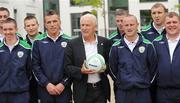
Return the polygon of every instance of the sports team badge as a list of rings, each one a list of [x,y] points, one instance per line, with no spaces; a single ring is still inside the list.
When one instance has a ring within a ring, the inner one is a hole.
[[[24,53],[23,51],[18,51],[17,54],[18,57],[21,58],[23,57]]]
[[[139,52],[142,53],[144,53],[145,49],[145,47],[144,46],[140,46],[139,48]]]
[[[67,42],[61,42],[61,46],[65,48],[67,46]]]

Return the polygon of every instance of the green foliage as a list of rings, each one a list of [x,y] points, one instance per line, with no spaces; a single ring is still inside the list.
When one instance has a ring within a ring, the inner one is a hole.
[[[174,6],[177,7],[179,10],[180,8],[180,4],[178,4]]]
[[[91,13],[97,16],[97,11],[95,10],[91,10]]]
[[[92,6],[96,8],[102,7],[103,3],[103,0],[73,0],[73,1],[76,5],[83,6],[88,6],[88,5]]]

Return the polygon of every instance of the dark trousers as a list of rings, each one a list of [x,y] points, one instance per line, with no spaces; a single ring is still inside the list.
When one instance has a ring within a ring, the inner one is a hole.
[[[180,89],[174,88],[157,88],[157,103],[180,103]]]
[[[98,84],[92,84],[88,83],[87,86],[87,90],[85,98],[83,102],[84,103],[106,103],[107,100],[105,99],[105,95],[104,95],[102,86],[101,82],[96,83]]]
[[[30,81],[30,103],[38,103],[38,98],[37,89],[37,85],[38,85],[36,80],[34,76],[32,76],[32,79]]]
[[[38,95],[41,102],[42,103],[71,103],[72,101],[71,102],[72,97],[71,99],[72,96],[71,89],[66,87],[66,89],[59,95],[50,95],[46,89],[47,88],[45,88],[38,86]]]
[[[0,103],[29,103],[29,92],[21,92],[19,93],[0,93]]]
[[[149,89],[135,89],[127,90],[117,89],[116,94],[116,103],[151,103],[151,100],[150,93]]]
[[[151,95],[152,103],[159,103],[155,101],[157,101],[156,96],[157,98],[157,82],[158,81],[154,80],[151,85],[150,87],[150,91]]]

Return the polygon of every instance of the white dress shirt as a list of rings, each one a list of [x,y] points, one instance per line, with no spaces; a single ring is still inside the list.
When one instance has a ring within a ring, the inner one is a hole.
[[[180,39],[180,36],[179,36],[174,40],[172,40],[168,39],[168,36],[167,38],[168,42],[169,50],[171,62],[172,62],[173,56],[174,51]]]
[[[5,40],[4,38],[4,44],[9,48],[10,51],[10,53],[17,44],[18,46],[19,40],[18,38],[16,43],[12,45],[8,45]]]
[[[85,41],[83,38],[83,41],[85,49],[86,58],[90,55],[95,54],[93,53],[98,53],[97,49],[98,39],[97,41],[97,37],[96,35],[96,40],[90,43]],[[86,82],[91,83],[95,83],[100,81],[101,80],[99,74],[97,73],[93,74],[88,74],[88,81]]]
[[[133,40],[133,42],[126,39],[126,37],[124,37],[124,40],[131,52],[132,52],[137,43],[139,39],[139,35],[134,42]]]

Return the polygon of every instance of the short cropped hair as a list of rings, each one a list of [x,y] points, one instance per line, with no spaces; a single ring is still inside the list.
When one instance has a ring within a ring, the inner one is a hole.
[[[120,15],[118,16],[127,15],[129,14],[127,10],[121,9],[116,9],[115,14],[115,16]]]
[[[60,20],[60,17],[58,13],[54,10],[50,10],[46,13],[45,17],[55,15],[57,15],[59,20]],[[44,21],[45,23],[45,20]]]
[[[16,26],[14,27],[17,28],[17,23],[15,19],[11,18],[7,18],[4,22],[3,20],[3,24],[8,23],[12,23]]]
[[[10,13],[8,9],[4,7],[0,7],[0,11],[4,11],[8,12],[8,17],[10,14]]]
[[[35,16],[31,15],[30,16],[26,16],[24,19],[24,23],[26,20],[30,20],[35,19],[38,25],[38,23],[37,18]]]
[[[180,16],[175,12],[170,12],[168,13],[167,13],[166,17],[172,18],[173,17],[177,17],[180,22]]]
[[[45,16],[58,15],[59,17],[59,14],[54,10],[49,10],[46,14]]]
[[[138,23],[137,17],[135,15],[129,14],[124,17],[133,17],[136,21]]]
[[[151,10],[154,8],[162,7],[166,13],[167,11],[167,10],[165,6],[161,3],[156,3],[152,6]]]

